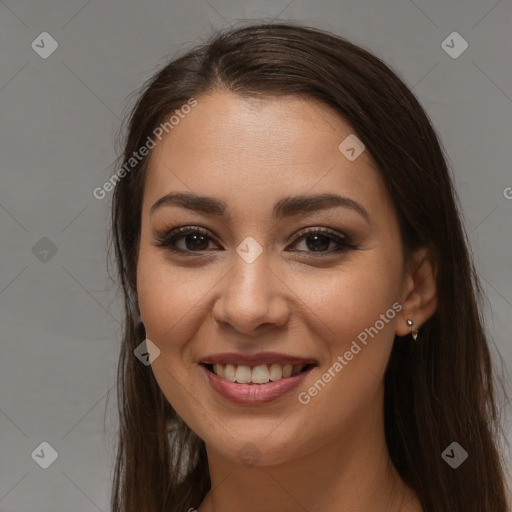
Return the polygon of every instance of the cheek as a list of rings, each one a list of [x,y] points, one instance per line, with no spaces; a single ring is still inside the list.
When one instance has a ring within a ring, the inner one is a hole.
[[[396,312],[392,307],[399,297],[400,273],[399,262],[387,261],[369,252],[365,254],[359,254],[356,262],[328,273],[321,278],[297,279],[293,281],[294,291],[308,307],[308,316],[315,319],[325,337],[325,341],[332,346],[338,344],[342,347],[377,322],[377,326],[385,338],[393,337]],[[386,317],[382,326],[381,315]]]
[[[200,323],[194,320],[199,313],[201,299],[204,295],[204,290],[195,279],[191,280],[190,273],[174,268],[162,261],[161,256],[151,254],[151,250],[141,250],[137,272],[137,286],[139,307],[146,332],[146,337],[156,344],[160,351],[159,356],[153,361],[151,368],[161,390],[180,416],[192,421],[195,416],[199,417],[201,411],[196,411],[190,419],[190,397],[188,391],[191,387],[192,376],[197,377],[191,370],[195,369],[192,363],[188,364],[185,353],[188,341],[193,337]]]
[[[400,262],[392,262],[368,253],[349,269],[337,272],[313,293],[306,294],[306,287],[302,292],[303,296],[309,297],[309,304],[316,314],[321,331],[320,350],[328,354],[329,360],[325,361],[323,367],[325,382],[330,382],[327,393],[319,392],[323,387],[321,383],[311,393],[318,393],[316,404],[320,409],[331,410],[333,401],[339,402],[344,407],[336,413],[337,421],[347,421],[348,416],[373,399],[384,375],[394,341],[396,316],[401,307],[397,300],[399,296]]]
[[[375,258],[370,265],[372,256],[367,258],[366,265],[355,265],[346,271],[338,272],[314,289],[305,286],[300,295],[308,298],[308,305],[315,313],[317,332],[321,336],[318,342],[319,352],[329,356],[323,360],[322,371],[318,373],[316,380],[300,390],[301,404],[312,403],[320,416],[331,417],[321,430],[323,436],[330,436],[332,424],[349,424],[352,418],[364,413],[378,397],[394,340],[397,314],[401,309],[398,298],[400,271],[398,266],[388,261],[385,265]]]
[[[215,283],[208,274],[197,269],[182,269],[174,268],[159,255],[150,250],[141,250],[137,271],[137,286],[139,307],[148,338],[154,337],[155,341],[168,342],[171,336],[176,339],[183,339],[182,335],[178,335],[176,330],[184,329],[190,323],[190,319],[199,311],[206,290],[212,287]]]

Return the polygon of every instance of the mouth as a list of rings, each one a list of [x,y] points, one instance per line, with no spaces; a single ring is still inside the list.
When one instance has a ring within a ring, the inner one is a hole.
[[[213,364],[201,361],[200,365],[210,372],[224,380],[232,383],[261,385],[288,379],[307,372],[318,365],[316,363],[296,364],[288,364],[270,363],[253,366],[247,365],[225,364]]]

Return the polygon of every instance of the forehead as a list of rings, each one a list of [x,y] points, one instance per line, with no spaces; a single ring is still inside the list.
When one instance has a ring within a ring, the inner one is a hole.
[[[184,115],[153,149],[145,189],[145,203],[153,202],[170,191],[184,191],[223,198],[230,202],[238,200],[241,207],[265,208],[284,195],[333,192],[342,193],[368,205],[389,202],[381,176],[371,155],[365,150],[354,160],[350,161],[338,147],[346,140],[353,141],[354,130],[335,110],[319,101],[303,97],[267,97],[260,99],[244,98],[229,92],[218,91],[210,95],[197,98],[198,103],[188,114]]]

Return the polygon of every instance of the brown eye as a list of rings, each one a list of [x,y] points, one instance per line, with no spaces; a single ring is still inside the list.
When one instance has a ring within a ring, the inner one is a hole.
[[[207,250],[210,236],[207,231],[199,228],[184,227],[169,231],[165,233],[158,233],[155,239],[155,245],[158,247],[164,247],[170,251],[182,253],[191,252],[199,252]],[[186,242],[184,243],[185,247],[179,248],[177,246],[177,242],[182,239]]]
[[[327,229],[313,229],[308,231],[302,231],[299,237],[294,241],[293,245],[295,245],[299,242],[304,241],[307,248],[307,251],[298,251],[301,252],[307,252],[318,253],[321,257],[323,252],[329,254],[338,253],[350,248],[354,248],[354,247],[346,236],[341,236]],[[328,251],[329,246],[333,243],[338,246],[338,249]]]

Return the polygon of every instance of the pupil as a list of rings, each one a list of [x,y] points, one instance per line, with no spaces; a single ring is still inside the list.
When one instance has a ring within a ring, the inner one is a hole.
[[[197,234],[189,234],[186,239],[186,243],[187,249],[191,249],[206,250],[207,246],[208,246],[208,242],[205,235]],[[192,248],[188,242],[191,238],[195,239],[194,240],[193,244],[192,242]],[[201,247],[201,237],[203,243]],[[199,238],[199,244],[197,244],[198,240]]]
[[[330,241],[329,237],[322,235],[310,235],[306,240],[307,245],[309,249],[319,249],[319,251],[324,251],[328,248]],[[307,241],[312,239],[315,239],[315,243],[312,244]],[[320,238],[320,245],[317,243]],[[321,239],[323,239],[325,243],[322,243]]]

